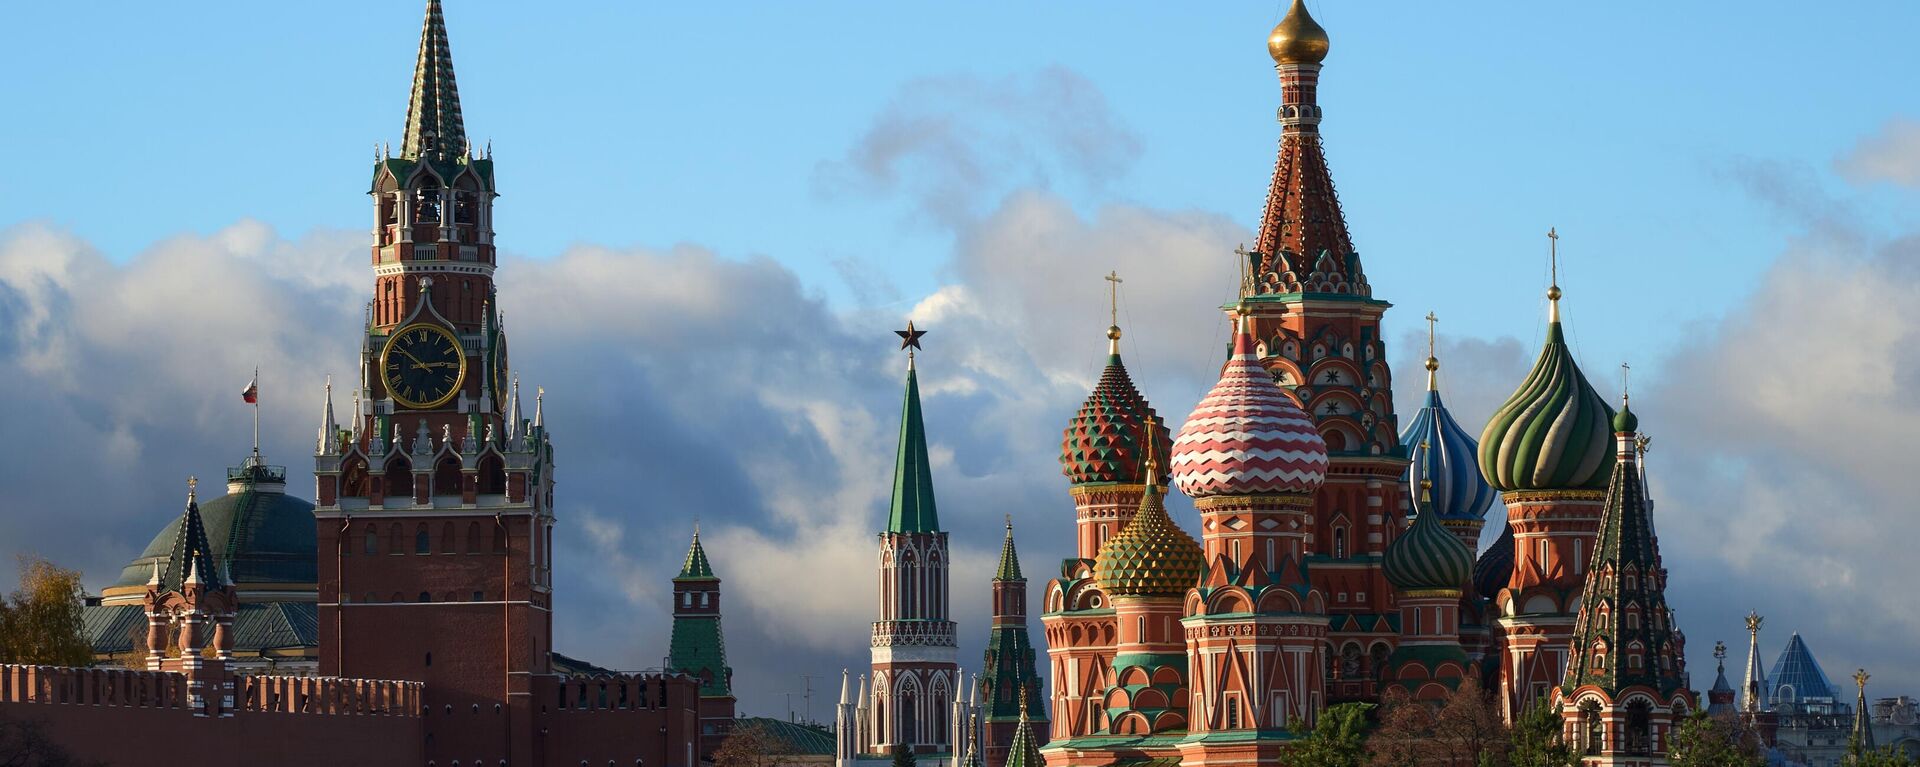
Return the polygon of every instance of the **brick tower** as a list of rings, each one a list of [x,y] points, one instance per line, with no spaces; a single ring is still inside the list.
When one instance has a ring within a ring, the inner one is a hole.
[[[1608,434],[1613,411],[1585,379],[1564,339],[1558,301],[1562,294],[1557,284],[1549,287],[1550,313],[1545,345],[1526,380],[1492,418],[1480,438],[1480,468],[1491,486],[1502,493],[1513,535],[1511,572],[1505,585],[1493,596],[1491,613],[1495,618],[1496,643],[1503,651],[1498,679],[1509,720],[1533,701],[1546,698],[1561,682],[1589,560],[1604,508],[1605,490],[1615,457]]]
[[[1254,250],[1243,252],[1241,298],[1229,311],[1243,306],[1252,313],[1249,328],[1262,362],[1316,422],[1331,459],[1325,483],[1314,496],[1305,541],[1316,561],[1311,574],[1313,587],[1328,596],[1330,675],[1326,690],[1328,702],[1374,699],[1378,668],[1395,642],[1390,587],[1380,572],[1379,557],[1400,526],[1404,496],[1399,481],[1407,466],[1392,398],[1392,377],[1379,327],[1389,303],[1374,298],[1346,224],[1322,146],[1317,82],[1330,46],[1326,33],[1296,0],[1268,40],[1282,88],[1280,149]]]
[[[1042,696],[1041,682],[1035,668],[1036,652],[1028,636],[1027,582],[1021,570],[1014,542],[1012,523],[1009,519],[999,562],[992,583],[992,629],[978,683],[986,699],[980,712],[985,728],[981,736],[985,767],[1005,767],[1018,732],[1022,727],[1032,730],[1027,735],[1030,747],[1036,750],[1048,742],[1048,728]]]
[[[721,619],[721,580],[715,575],[702,545],[697,526],[682,569],[673,580],[674,611],[668,663],[669,670],[687,674],[700,680],[700,712],[703,758],[709,761],[730,730],[735,716],[735,697],[731,691],[732,669],[727,665]]]
[[[903,745],[917,754],[949,753],[954,728],[949,720],[960,687],[953,622],[949,618],[949,571],[948,534],[939,528],[913,351],[924,333],[910,325],[900,334],[908,354],[908,368],[888,528],[879,535],[879,612],[871,634],[872,696],[868,741],[862,753],[886,754]]]
[[[374,291],[360,348],[361,369],[347,426],[335,422],[329,399],[316,447],[319,588],[320,674],[425,682],[426,726],[426,757],[442,761],[494,752],[521,764],[533,762],[533,676],[550,673],[553,460],[538,396],[532,420],[522,420],[516,384],[509,384],[505,337],[493,299],[495,263],[491,210],[495,195],[492,159],[476,153],[464,130],[448,40],[439,1],[430,0],[423,23],[401,151],[377,158],[372,180]]]
[[[1562,715],[1564,741],[1578,745],[1584,767],[1610,766],[1649,767],[1666,764],[1670,734],[1680,718],[1698,706],[1685,669],[1683,638],[1663,597],[1668,573],[1661,559],[1650,508],[1636,463],[1637,418],[1625,402],[1611,423],[1616,449],[1602,520],[1581,597],[1564,680],[1554,693]]]

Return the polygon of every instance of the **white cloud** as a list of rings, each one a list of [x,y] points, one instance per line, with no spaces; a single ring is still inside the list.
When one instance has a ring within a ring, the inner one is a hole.
[[[1898,119],[1889,122],[1875,135],[1867,139],[1836,163],[1842,175],[1856,182],[1884,181],[1907,186],[1920,186],[1920,120]]]

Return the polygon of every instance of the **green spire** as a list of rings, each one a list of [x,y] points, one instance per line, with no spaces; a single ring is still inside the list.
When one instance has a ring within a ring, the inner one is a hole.
[[[994,581],[1025,581],[1024,577],[1020,569],[1016,552],[1012,526],[1009,515],[1006,525],[1006,534],[997,570],[994,577]]]
[[[1032,725],[1026,700],[1024,697],[1020,702],[1019,723],[1009,748],[1005,767],[1044,767],[1045,763],[1032,733]]]
[[[926,533],[939,530],[917,380],[910,353],[889,521],[887,532]]]
[[[674,580],[716,579],[700,540],[697,524],[689,550],[686,556],[682,571]]]
[[[440,0],[428,0],[411,92],[402,155],[405,159],[418,160],[424,155],[436,155],[443,158],[464,155],[468,148]]]

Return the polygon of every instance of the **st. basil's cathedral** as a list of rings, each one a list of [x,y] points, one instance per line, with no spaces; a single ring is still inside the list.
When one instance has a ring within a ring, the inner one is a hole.
[[[1238,298],[1224,307],[1233,327],[1216,383],[1174,430],[1130,379],[1113,325],[1099,383],[1066,424],[1059,457],[1075,519],[1073,542],[1038,594],[1042,644],[1030,636],[1029,591],[1009,515],[992,580],[987,650],[976,672],[961,663],[950,602],[952,550],[938,513],[916,359],[924,330],[899,331],[907,367],[890,509],[876,545],[876,607],[866,672],[845,674],[831,732],[737,717],[720,624],[720,581],[696,533],[673,587],[673,632],[665,669],[628,675],[566,657],[553,646],[555,455],[538,393],[525,415],[494,287],[494,158],[467,141],[439,0],[428,1],[400,154],[381,152],[372,171],[372,296],[358,344],[361,366],[342,418],[328,392],[315,443],[315,504],[286,496],[287,474],[255,454],[228,475],[228,496],[200,505],[196,495],[86,616],[96,651],[136,669],[0,666],[0,712],[31,706],[61,736],[112,730],[128,737],[89,746],[111,758],[138,759],[142,742],[190,731],[223,745],[199,761],[243,765],[292,748],[310,764],[618,764],[694,767],[749,722],[838,767],[877,764],[905,752],[950,767],[1084,767],[1286,763],[1284,749],[1331,704],[1378,701],[1392,690],[1436,702],[1471,678],[1483,681],[1510,720],[1532,705],[1554,705],[1586,765],[1661,765],[1676,719],[1695,707],[1643,476],[1644,443],[1624,393],[1618,411],[1585,379],[1564,339],[1557,281],[1550,285],[1546,342],[1529,374],[1475,439],[1446,410],[1430,339],[1424,402],[1402,430],[1380,323],[1391,304],[1374,296],[1341,210],[1322,146],[1317,88],[1330,37],[1296,0],[1267,40],[1281,85],[1279,153],[1254,246],[1237,250]],[[1497,499],[1509,520],[1492,547],[1475,555],[1486,513]],[[1197,537],[1168,512],[1174,490],[1193,499]]]
[[[1640,466],[1644,443],[1625,399],[1617,412],[1587,381],[1564,340],[1557,283],[1550,285],[1546,342],[1530,374],[1474,440],[1446,409],[1430,349],[1425,400],[1401,431],[1380,320],[1391,304],[1374,296],[1346,224],[1322,147],[1317,84],[1331,41],[1298,0],[1267,40],[1281,85],[1279,154],[1254,248],[1236,251],[1243,277],[1228,312],[1233,334],[1218,381],[1173,433],[1134,384],[1119,354],[1120,327],[1109,327],[1106,365],[1094,390],[1066,425],[1060,458],[1074,510],[1076,537],[1041,600],[1046,676],[1037,673],[1026,613],[1011,521],[994,581],[990,646],[974,684],[956,661],[947,601],[948,545],[934,518],[916,369],[910,363],[891,513],[880,543],[880,605],[869,673],[844,686],[836,722],[838,765],[878,764],[900,748],[958,767],[1285,764],[1284,748],[1330,704],[1379,700],[1391,689],[1436,702],[1470,677],[1484,679],[1510,720],[1531,705],[1555,705],[1585,764],[1664,764],[1668,731],[1696,702],[1685,671],[1684,640],[1664,599],[1666,582]],[[1475,556],[1485,515],[1496,500],[1506,505],[1508,524],[1491,548]],[[1198,538],[1169,516],[1165,498],[1174,489],[1194,499]]]

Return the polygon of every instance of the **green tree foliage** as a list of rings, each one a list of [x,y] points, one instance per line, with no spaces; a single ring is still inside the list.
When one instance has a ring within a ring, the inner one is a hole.
[[[1561,736],[1562,721],[1559,710],[1543,701],[1537,701],[1526,708],[1511,728],[1509,740],[1509,763],[1514,767],[1576,767],[1578,762],[1574,749],[1564,742]]]
[[[1367,760],[1365,740],[1369,724],[1366,718],[1375,705],[1364,703],[1347,703],[1327,707],[1312,727],[1297,719],[1290,723],[1289,729],[1300,736],[1286,747],[1282,762],[1290,767],[1361,767]]]
[[[1674,729],[1669,741],[1669,764],[1673,767],[1761,767],[1765,762],[1752,738],[1743,738],[1743,731],[1731,721],[1711,716],[1703,710],[1696,710],[1681,720]]]
[[[1851,767],[1920,767],[1920,761],[1889,745],[1876,749],[1863,749],[1857,738],[1849,736],[1847,764]]]
[[[32,664],[62,666],[89,666],[92,661],[92,649],[85,637],[82,619],[82,593],[79,572],[61,568],[37,556],[22,555],[19,561],[19,586],[8,599],[0,602],[0,663]]]
[[[908,746],[903,744],[895,747],[892,756],[892,767],[916,767],[916,757]]]

